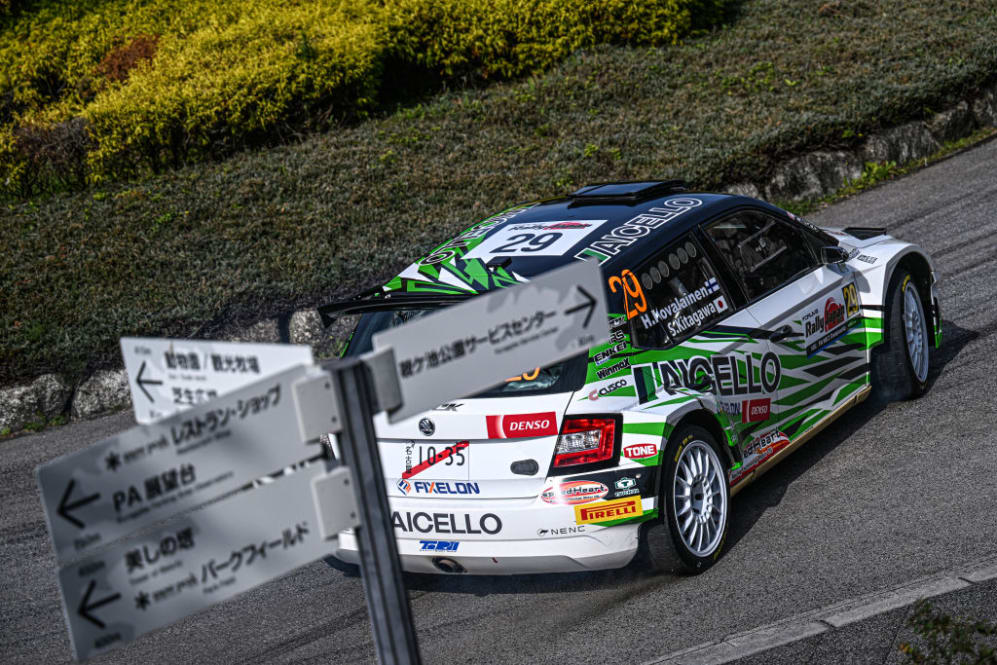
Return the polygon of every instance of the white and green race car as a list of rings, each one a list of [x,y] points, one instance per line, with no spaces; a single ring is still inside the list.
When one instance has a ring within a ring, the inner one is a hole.
[[[322,308],[323,315],[362,314],[346,353],[370,351],[372,334],[474,295],[515,284],[574,260],[598,261],[609,298],[611,339],[582,356],[515,376],[483,394],[458,399],[395,425],[380,417],[375,422],[403,568],[415,572],[491,574],[579,571],[621,567],[636,557],[654,570],[698,572],[710,567],[723,552],[732,496],[871,393],[882,399],[913,398],[927,389],[932,346],[941,344],[941,324],[932,262],[922,249],[870,227],[822,229],[765,202],[740,196],[688,192],[679,181],[594,184],[563,198],[516,206],[473,226],[424,257],[372,294]],[[335,557],[349,563],[357,562],[356,539],[346,531]]]

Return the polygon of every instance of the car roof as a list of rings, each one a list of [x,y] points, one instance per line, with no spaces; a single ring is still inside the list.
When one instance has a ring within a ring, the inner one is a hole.
[[[734,195],[683,191],[671,181],[644,181],[637,183],[608,183],[586,186],[569,196],[518,205],[480,222],[439,246],[385,285],[383,291],[398,292],[473,294],[514,284],[580,259],[594,259],[600,263],[604,273],[635,265],[702,222],[739,206],[750,205],[783,214],[781,210],[757,199]],[[553,222],[561,222],[577,227],[570,232],[577,240],[556,254],[499,256],[486,262],[480,258],[462,258],[466,254],[473,254],[473,248],[492,237],[510,238],[515,231],[545,233],[544,226],[528,227],[542,223],[548,226]],[[591,228],[576,228],[585,224]]]

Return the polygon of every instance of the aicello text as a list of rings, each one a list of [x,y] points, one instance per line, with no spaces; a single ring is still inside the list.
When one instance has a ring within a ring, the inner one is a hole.
[[[499,533],[502,529],[502,521],[496,514],[488,513],[475,517],[468,514],[409,512],[401,513],[395,510],[392,514],[392,522],[395,528],[405,533],[432,533],[455,534],[483,534],[494,535]]]

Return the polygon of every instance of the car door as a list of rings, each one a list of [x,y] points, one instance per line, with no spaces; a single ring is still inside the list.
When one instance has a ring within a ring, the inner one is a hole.
[[[777,399],[770,405],[770,420],[754,430],[744,444],[744,468],[748,470],[769,458],[818,423],[867,381],[868,368],[864,344],[849,337],[848,332],[859,320],[860,311],[854,272],[844,264],[823,265],[817,256],[820,241],[794,222],[759,209],[743,209],[705,225],[704,232],[736,280],[747,301],[747,311],[757,323],[760,336],[767,337],[778,357],[780,376]]]
[[[632,290],[644,300],[627,304],[633,344],[639,351],[633,372],[638,400],[642,409],[669,408],[678,401],[697,398],[687,390],[712,393],[718,409],[728,417],[728,429],[738,434],[765,426],[770,420],[770,401],[775,398],[780,376],[778,360],[767,340],[750,334],[757,326],[750,314],[738,306],[739,294],[734,293],[713,264],[696,233],[688,233],[619,278],[628,281]],[[616,283],[611,276],[609,285],[612,292]]]

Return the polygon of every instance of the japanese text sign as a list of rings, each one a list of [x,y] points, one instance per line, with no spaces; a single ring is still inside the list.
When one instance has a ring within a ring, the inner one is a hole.
[[[375,352],[392,348],[402,399],[401,407],[388,413],[389,422],[395,422],[452,399],[474,394],[499,383],[503,378],[540,366],[545,366],[561,361],[609,338],[605,298],[599,267],[595,262],[581,261],[537,277],[523,285],[501,289],[375,335],[372,340]]]
[[[325,473],[325,464],[319,462],[261,487],[241,492],[167,522],[138,536],[123,540],[97,554],[59,568],[59,584],[74,653],[80,661],[124,644],[143,634],[229,598],[331,553],[336,546],[335,540],[322,540],[312,497],[312,481]],[[340,529],[352,527],[356,520],[345,520],[335,526]],[[342,497],[352,506],[352,496]],[[333,471],[346,473],[345,467]]]
[[[57,559],[62,562],[109,543],[147,525],[169,517],[227,493],[252,480],[315,455],[320,449],[301,440],[293,386],[322,370],[317,368],[295,367],[150,425],[140,425],[89,447],[39,466],[36,472]]]
[[[120,340],[136,421],[143,424],[150,423],[232,391],[267,376],[297,365],[310,365],[313,360],[311,347],[303,345],[267,344],[125,337]]]

